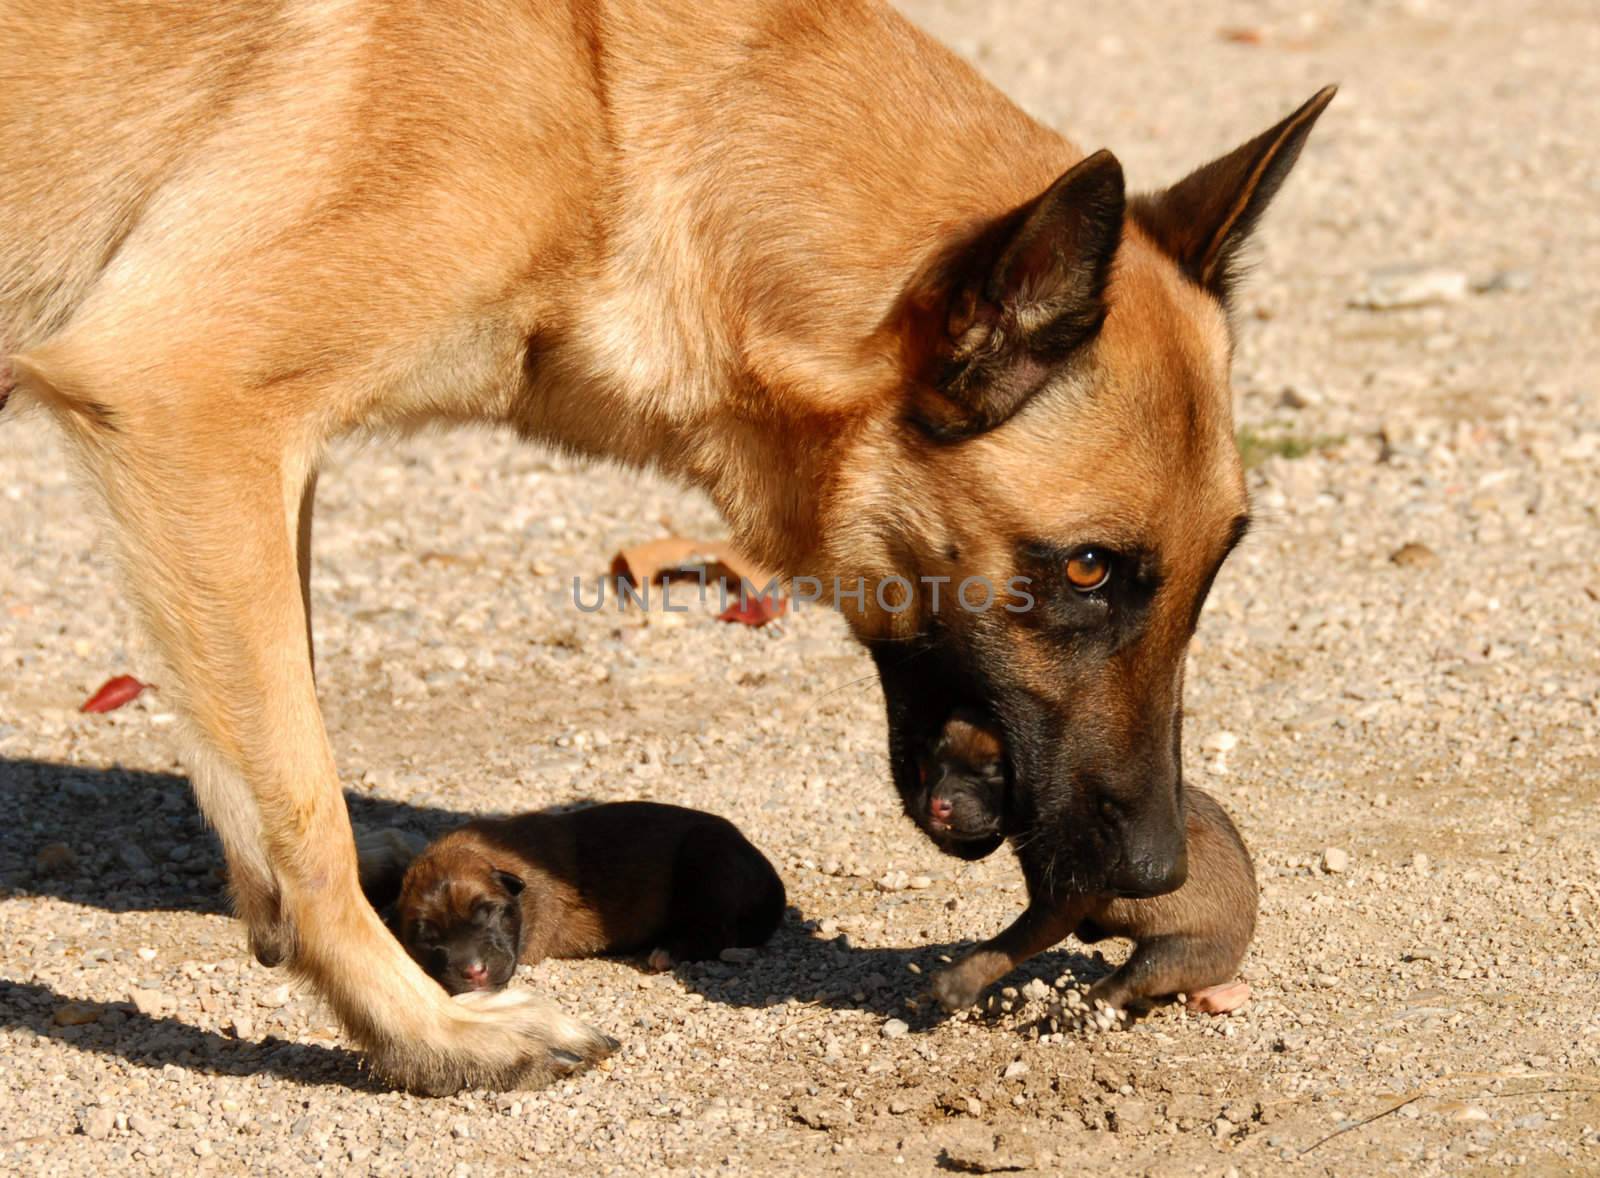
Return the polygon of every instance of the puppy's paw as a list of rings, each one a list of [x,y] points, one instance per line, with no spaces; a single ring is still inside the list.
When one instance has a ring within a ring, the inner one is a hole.
[[[970,1008],[975,1005],[986,985],[985,979],[975,970],[966,967],[968,962],[961,962],[940,972],[934,976],[931,987],[933,996],[945,1011],[953,1013]]]
[[[1192,1012],[1218,1015],[1230,1013],[1244,1006],[1251,996],[1251,988],[1247,982],[1235,981],[1205,988],[1189,993],[1186,997],[1186,1008]]]
[[[663,948],[657,948],[648,955],[647,965],[651,970],[659,972],[667,972],[674,968],[675,962],[671,953]]]

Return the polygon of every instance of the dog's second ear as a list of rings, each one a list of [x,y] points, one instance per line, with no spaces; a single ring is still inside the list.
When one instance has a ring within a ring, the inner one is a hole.
[[[521,894],[525,888],[525,881],[512,873],[497,870],[492,873],[495,880],[510,896],[515,897]]]
[[[1097,334],[1105,314],[1104,293],[1112,260],[1121,239],[1125,202],[1123,171],[1115,156],[1103,149],[1073,166],[1038,197],[990,227],[949,266],[927,315],[911,417],[935,439],[959,439],[989,430],[1009,419],[1041,388],[1061,360]]]
[[[1128,203],[1130,216],[1176,261],[1193,281],[1211,291],[1226,306],[1231,292],[1239,251],[1292,167],[1319,116],[1336,95],[1336,86],[1327,86],[1280,123],[1226,155],[1199,168],[1177,184],[1161,192],[1136,197]]]

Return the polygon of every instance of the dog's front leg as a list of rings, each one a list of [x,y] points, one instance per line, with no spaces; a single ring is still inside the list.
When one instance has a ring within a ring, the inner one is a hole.
[[[535,1083],[572,1070],[605,1051],[607,1039],[525,991],[509,991],[471,1005],[452,1000],[408,957],[361,895],[352,833],[314,689],[300,571],[309,460],[296,456],[281,419],[183,385],[177,371],[158,399],[102,396],[78,357],[46,353],[23,359],[24,378],[36,382],[72,378],[73,395],[53,398],[64,427],[108,506],[133,596],[172,673],[162,684],[174,689],[201,745],[194,781],[200,804],[222,839],[240,915],[259,958],[283,962],[329,1003],[384,1077],[429,1092]]]

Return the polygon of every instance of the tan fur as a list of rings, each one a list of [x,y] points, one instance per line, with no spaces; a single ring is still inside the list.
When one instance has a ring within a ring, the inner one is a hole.
[[[862,0],[219,0],[198,6],[78,0],[0,0],[0,342],[21,396],[50,407],[108,513],[135,597],[198,735],[197,796],[228,851],[238,909],[262,960],[284,960],[326,998],[384,1075],[427,1090],[538,1080],[603,1049],[602,1038],[527,996],[454,1004],[410,961],[360,898],[351,835],[307,657],[310,506],[318,460],[329,439],[350,430],[471,421],[511,424],[530,438],[669,472],[711,494],[742,544],[773,567],[831,578],[937,571],[954,544],[965,572],[1006,579],[1014,537],[1035,530],[1167,531],[1184,570],[1202,569],[1245,499],[1230,429],[1225,328],[1216,306],[1131,226],[1123,243],[1093,373],[1026,408],[1017,426],[951,449],[912,439],[904,428],[903,356],[893,317],[906,289],[952,239],[1033,197],[1081,156],[881,3]],[[873,612],[851,620],[864,637],[912,624]],[[1045,677],[1048,664],[1018,636],[1017,660]]]

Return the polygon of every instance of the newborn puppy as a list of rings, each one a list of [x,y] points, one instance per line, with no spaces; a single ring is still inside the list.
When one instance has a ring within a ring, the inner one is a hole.
[[[944,852],[969,861],[985,858],[1005,841],[1006,783],[1001,744],[980,723],[977,715],[958,710],[946,724],[939,739],[920,760],[920,789],[905,802],[908,814]]]
[[[1248,851],[1226,812],[1207,793],[1188,786],[1185,791],[1189,874],[1184,885],[1170,894],[1145,900],[1056,892],[1029,878],[1029,907],[1010,927],[934,978],[933,992],[947,1011],[971,1007],[983,990],[1024,961],[1073,934],[1086,944],[1121,935],[1137,943],[1123,966],[1091,988],[1087,999],[1116,1008],[1143,1008],[1162,998],[1184,992],[1191,1010],[1222,1014],[1245,1003],[1250,988],[1234,976],[1253,935],[1258,902],[1255,872]],[[927,775],[927,823],[957,845],[983,845],[1003,829],[1003,747],[994,733],[964,717],[949,721],[934,751],[940,769]]]
[[[779,923],[785,906],[785,887],[769,862],[731,823],[715,815],[665,804],[631,802],[601,805],[559,814],[533,813],[507,819],[475,821],[437,840],[411,861],[400,887],[395,927],[410,955],[451,994],[506,986],[519,962],[651,950],[654,967],[669,968],[673,960],[711,959],[727,948],[765,944]]]

